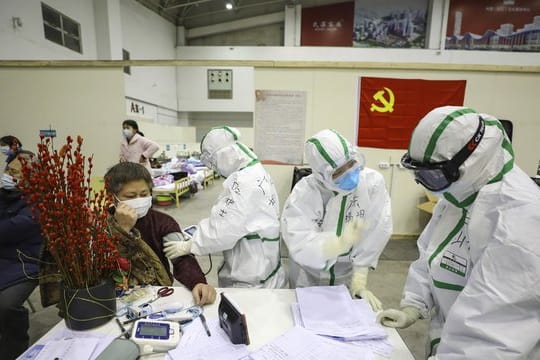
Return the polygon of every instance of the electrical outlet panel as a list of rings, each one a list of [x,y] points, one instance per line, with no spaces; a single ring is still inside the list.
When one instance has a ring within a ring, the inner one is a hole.
[[[228,99],[232,98],[232,92],[233,88],[232,79],[232,69],[208,69],[207,73],[208,81],[208,99]]]

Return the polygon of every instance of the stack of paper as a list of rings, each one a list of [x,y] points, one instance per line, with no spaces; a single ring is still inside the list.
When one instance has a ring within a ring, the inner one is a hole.
[[[389,357],[391,352],[391,346],[387,340],[387,334],[383,327],[376,322],[376,316],[367,302],[360,299],[352,300],[346,287],[341,285],[339,286],[329,286],[301,288],[296,289],[298,304],[292,304],[293,319],[296,325],[304,328],[316,334],[321,335],[367,349],[380,355]]]
[[[69,360],[94,359],[113,341],[114,337],[108,335],[78,331],[74,331],[67,329],[60,329],[54,333],[48,338],[39,343],[35,344],[19,357],[19,359],[26,360],[45,360],[56,359]]]
[[[330,359],[351,360],[373,360],[373,354],[369,351],[362,350],[349,345],[316,335],[300,327],[295,327],[270,343],[265,345],[242,360],[326,360]]]
[[[196,319],[183,327],[183,333],[179,344],[176,349],[169,351],[169,359],[194,360],[212,359],[219,360],[236,360],[248,355],[249,351],[246,345],[236,345],[232,344],[226,333],[220,328],[218,319],[208,319],[207,322],[211,336],[208,336],[200,320]]]

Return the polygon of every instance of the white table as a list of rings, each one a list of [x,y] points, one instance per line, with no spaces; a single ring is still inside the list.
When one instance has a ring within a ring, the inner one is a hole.
[[[296,302],[295,289],[258,289],[236,288],[226,288],[224,289],[217,289],[218,295],[214,304],[203,307],[207,319],[217,318],[217,313],[221,292],[225,292],[229,297],[235,301],[246,316],[251,344],[249,346],[250,350],[255,350],[282,334],[294,326],[291,313],[291,303]],[[386,328],[393,350],[391,359],[400,360],[414,360],[413,356],[395,329]],[[175,292],[170,296],[156,300],[172,304],[180,302],[185,306],[190,306],[193,302],[191,293],[185,287],[175,287]],[[120,330],[116,322],[113,320],[108,323],[90,331],[115,335],[120,335]],[[36,343],[46,338],[56,331],[66,327],[63,319]],[[376,355],[376,359],[386,359]],[[150,357],[153,359],[158,357]]]

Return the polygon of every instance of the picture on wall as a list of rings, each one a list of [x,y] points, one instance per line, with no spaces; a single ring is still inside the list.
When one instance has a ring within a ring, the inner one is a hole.
[[[358,123],[358,133],[357,146],[387,149],[407,149],[412,132],[422,117],[434,108],[447,105],[462,106],[464,100],[466,80],[437,80],[360,77],[360,89]]]
[[[301,25],[301,46],[333,46],[352,47],[352,36],[354,5],[353,1],[348,2],[306,8],[302,8]]]
[[[512,51],[536,52],[540,51],[540,0],[450,0],[448,22],[446,34],[446,49]]]
[[[388,0],[383,2],[375,0],[355,0],[354,19],[353,42],[353,47],[374,47],[397,48],[424,48],[426,37],[426,23],[428,8],[428,0]]]

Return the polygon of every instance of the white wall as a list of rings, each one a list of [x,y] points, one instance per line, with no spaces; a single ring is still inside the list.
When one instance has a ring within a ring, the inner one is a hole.
[[[19,137],[25,148],[35,152],[39,141],[39,130],[52,128],[57,130],[56,144],[63,144],[68,135],[80,135],[84,138],[83,151],[86,155],[94,154],[94,176],[103,176],[107,168],[116,163],[119,157],[121,129],[120,120],[125,116],[122,69],[37,69],[12,69],[0,68],[0,106],[2,113],[0,120],[1,135],[10,134]]]
[[[431,63],[449,65],[449,70],[453,65],[464,64],[534,66],[540,66],[540,53],[503,52],[485,51],[446,50],[426,49],[385,49],[333,47],[237,47],[213,46],[197,47],[183,46],[177,48],[177,58],[185,60],[221,60],[266,61],[269,67],[275,62],[286,61],[293,67],[299,62],[327,61],[336,63],[336,67],[340,67],[340,62],[376,62],[385,64],[394,63]]]
[[[96,43],[94,17],[93,0],[43,0],[46,4],[79,23],[81,31],[82,54],[64,47],[46,39],[44,35],[41,1],[37,0],[1,0],[0,5],[0,49],[0,59],[21,59],[42,60],[60,59],[73,60],[96,59]],[[19,17],[22,23],[21,28],[13,29],[12,22],[12,17]]]
[[[130,52],[130,58],[134,60],[149,59],[176,59],[176,27],[172,24],[135,1],[131,0],[121,0],[121,15],[123,48]],[[125,75],[125,92],[127,96],[156,105],[170,109],[177,110],[176,76],[176,67],[131,67],[131,75]]]
[[[211,67],[178,67],[177,72],[178,78],[177,82],[178,100],[178,107],[179,111],[201,111],[226,112],[230,111],[235,112],[253,112],[254,106],[253,67],[215,66]],[[232,69],[233,95],[233,99],[208,99],[207,72],[208,69]]]

